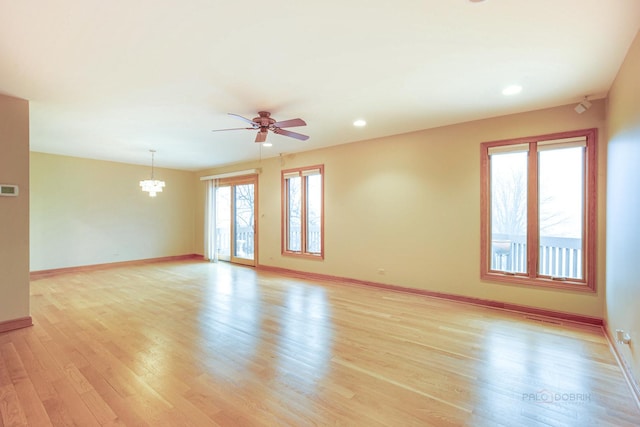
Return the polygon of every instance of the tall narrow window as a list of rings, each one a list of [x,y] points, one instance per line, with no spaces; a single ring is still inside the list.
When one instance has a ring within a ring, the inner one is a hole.
[[[323,183],[324,169],[321,165],[309,167],[282,171],[283,214],[283,254],[309,256],[323,258]]]
[[[596,129],[585,130],[506,141],[481,143],[481,231],[481,279],[574,289],[595,290],[596,158]]]

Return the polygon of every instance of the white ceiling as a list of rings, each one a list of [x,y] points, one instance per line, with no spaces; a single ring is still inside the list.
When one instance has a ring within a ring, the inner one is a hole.
[[[193,170],[478,119],[578,102],[585,96],[604,98],[640,25],[640,0],[489,0],[477,3],[466,0],[404,0],[398,1],[344,0],[304,1],[282,0],[259,1],[173,0],[0,0],[0,93],[30,100],[30,150],[138,164],[150,163],[149,149],[156,149],[157,166]],[[271,148],[254,143],[255,131],[244,130],[214,133],[211,129],[243,127],[242,123],[227,112],[253,118],[259,110],[268,110],[278,120],[302,117],[309,126],[290,129],[311,136],[306,143],[270,133]],[[524,86],[521,95],[504,97],[500,90],[512,82]],[[356,129],[351,122],[364,117],[369,125]]]

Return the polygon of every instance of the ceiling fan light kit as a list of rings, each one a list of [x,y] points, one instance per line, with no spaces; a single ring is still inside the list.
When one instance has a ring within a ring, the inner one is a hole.
[[[289,127],[306,126],[306,122],[299,118],[282,121],[277,121],[271,117],[271,113],[266,111],[258,112],[259,116],[252,119],[249,119],[233,113],[227,113],[249,124],[251,127],[241,128],[234,128],[213,130],[214,132],[246,129],[249,130],[258,130],[255,140],[256,143],[265,143],[269,130],[276,134],[285,136],[304,141],[309,140],[309,136],[284,129]]]

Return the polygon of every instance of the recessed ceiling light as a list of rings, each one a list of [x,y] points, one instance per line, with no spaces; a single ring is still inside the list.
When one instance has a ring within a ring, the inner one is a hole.
[[[358,119],[353,122],[353,125],[357,127],[364,127],[366,125],[366,121],[362,119]]]
[[[516,95],[522,91],[522,86],[518,85],[509,85],[502,90],[502,94],[506,96]]]
[[[272,147],[272,143],[268,142],[264,142],[263,145],[265,147]]]

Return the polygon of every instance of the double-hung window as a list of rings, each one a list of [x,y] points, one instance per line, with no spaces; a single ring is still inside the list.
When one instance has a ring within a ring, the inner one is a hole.
[[[283,214],[282,241],[282,253],[286,255],[296,255],[323,258],[324,254],[323,233],[323,186],[324,168],[322,164],[308,167],[286,170],[282,170],[282,210]]]
[[[481,279],[486,280],[595,291],[596,244],[596,136],[596,128],[504,141],[481,143]]]

